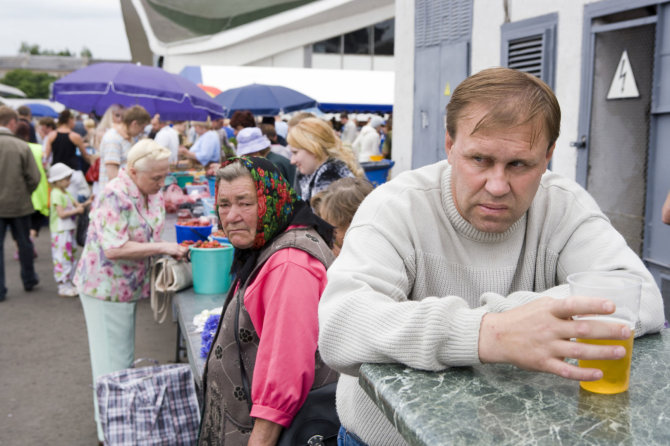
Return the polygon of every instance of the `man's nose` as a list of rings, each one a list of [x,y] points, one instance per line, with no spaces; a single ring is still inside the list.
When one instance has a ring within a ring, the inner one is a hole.
[[[495,197],[505,196],[511,190],[508,175],[503,166],[495,166],[489,170],[485,188],[488,193]]]

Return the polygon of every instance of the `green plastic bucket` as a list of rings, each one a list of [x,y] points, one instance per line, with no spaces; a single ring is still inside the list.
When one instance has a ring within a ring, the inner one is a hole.
[[[194,180],[194,176],[190,175],[185,175],[183,176],[178,176],[177,179],[177,184],[183,189],[185,188],[187,184],[192,183]]]
[[[221,248],[198,248],[190,247],[190,254],[192,266],[193,282],[194,291],[198,294],[223,294],[227,292],[231,284],[231,279],[230,270],[233,259],[234,247],[230,244],[226,244]]]

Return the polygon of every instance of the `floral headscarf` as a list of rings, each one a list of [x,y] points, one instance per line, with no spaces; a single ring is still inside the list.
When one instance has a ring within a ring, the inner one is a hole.
[[[308,203],[300,199],[296,193],[272,162],[262,157],[233,157],[222,164],[222,168],[232,163],[241,163],[251,174],[257,194],[258,208],[256,235],[253,246],[247,249],[236,249],[232,269],[240,280],[245,280],[254,268],[260,249],[292,225],[314,227],[329,246],[332,242],[333,227],[313,213]],[[218,197],[219,181],[216,185],[216,197]]]

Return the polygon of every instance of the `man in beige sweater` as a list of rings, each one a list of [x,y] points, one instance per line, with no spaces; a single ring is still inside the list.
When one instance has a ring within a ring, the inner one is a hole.
[[[40,173],[32,152],[26,142],[20,139],[13,134],[18,124],[18,114],[11,108],[4,106],[0,106],[0,302],[5,300],[7,292],[5,284],[3,243],[7,229],[9,228],[18,246],[21,275],[23,286],[26,291],[32,290],[38,284],[38,278],[34,268],[33,247],[29,237],[30,223],[30,217],[34,210],[31,199],[31,194],[39,184],[40,178]]]
[[[466,79],[454,92],[447,108],[446,161],[404,173],[372,192],[361,205],[347,233],[341,253],[328,272],[328,283],[319,306],[320,333],[319,350],[326,363],[341,373],[337,393],[337,406],[343,434],[351,444],[402,445],[404,440],[357,383],[358,368],[364,363],[399,363],[425,370],[442,370],[449,367],[504,362],[524,369],[552,373],[572,380],[597,380],[603,376],[601,370],[576,367],[563,359],[618,359],[626,353],[622,347],[575,344],[570,338],[623,339],[630,336],[630,328],[622,324],[572,320],[572,315],[612,313],[615,305],[606,299],[570,296],[566,278],[573,272],[621,270],[636,274],[644,280],[636,336],[660,330],[664,322],[662,296],[651,275],[599,208],[591,196],[575,182],[546,171],[560,130],[560,107],[551,89],[536,77],[510,69],[487,69]]]

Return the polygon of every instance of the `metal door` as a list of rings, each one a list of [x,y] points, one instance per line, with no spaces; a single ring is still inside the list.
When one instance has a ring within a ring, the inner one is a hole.
[[[661,207],[670,187],[670,143],[670,32],[670,0],[606,0],[585,5],[583,30],[582,83],[580,98],[579,136],[574,143],[578,148],[576,179],[591,192],[617,228],[624,234],[629,245],[639,254],[659,285],[665,304],[666,318],[670,318],[670,226],[661,223]],[[628,58],[630,71],[618,72],[618,76],[631,71],[636,81],[635,86],[639,93],[620,99],[607,99],[624,49]]]
[[[591,193],[617,230],[623,234],[629,246],[641,256],[644,233],[644,220],[649,126],[655,31],[655,24],[639,26],[597,33],[595,37],[591,120],[588,138],[590,142],[588,157],[587,180],[586,188]]]
[[[415,23],[414,116],[412,169],[447,158],[444,147],[446,105],[451,97],[451,91],[469,75],[469,44],[472,27],[472,0],[452,0],[448,1],[416,0],[415,7]]]

